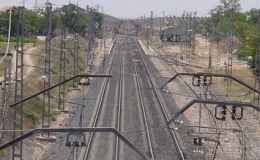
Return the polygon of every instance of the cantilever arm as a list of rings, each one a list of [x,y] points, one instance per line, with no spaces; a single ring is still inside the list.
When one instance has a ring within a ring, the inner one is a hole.
[[[51,87],[41,91],[35,94],[24,99],[22,99],[22,100],[10,105],[10,107],[13,107],[19,104],[35,97],[41,94],[54,88],[60,85],[70,81],[76,78],[81,77],[105,77],[109,78],[113,76],[109,75],[90,75],[84,74],[80,74],[75,76],[74,76],[64,81],[52,86]]]
[[[177,77],[181,75],[196,76],[206,76],[211,77],[209,76],[214,77],[223,77],[230,78],[235,81],[244,86],[258,93],[259,95],[260,93],[260,91],[249,85],[241,81],[235,77],[231,76],[233,75],[225,74],[209,73],[197,72],[199,73],[178,73],[175,75],[170,79],[161,87],[161,91],[163,91],[163,89],[166,85],[172,81]]]
[[[0,151],[17,143],[18,142],[31,136],[38,133],[43,133],[62,132],[66,132],[70,133],[77,132],[111,132],[115,134],[119,138],[127,145],[135,151],[138,155],[142,157],[142,159],[147,160],[147,159],[143,153],[137,148],[136,148],[134,144],[133,144],[122,134],[116,129],[111,127],[76,127],[74,128],[43,128],[35,129],[12,140],[0,146]]]
[[[174,116],[174,117],[170,119],[167,123],[167,125],[168,125],[178,117],[179,115],[183,113],[193,105],[193,104],[198,103],[212,104],[223,105],[232,105],[240,107],[250,107],[259,112],[260,112],[260,108],[256,105],[249,103],[242,102],[226,101],[209,100],[198,99],[194,99],[192,100],[178,111]]]
[[[194,74],[188,73],[178,73],[175,75],[170,79],[165,83],[167,84],[165,84],[161,87],[161,91],[163,91],[163,89],[166,85],[172,81],[177,77],[181,75],[196,75],[193,73]]]

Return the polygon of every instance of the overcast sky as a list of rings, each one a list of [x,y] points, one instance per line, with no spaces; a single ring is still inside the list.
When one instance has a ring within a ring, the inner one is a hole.
[[[188,12],[193,11],[197,11],[198,16],[206,16],[210,9],[215,8],[219,4],[219,0],[49,0],[49,2],[53,3],[55,7],[59,7],[62,5],[66,5],[70,2],[76,4],[78,3],[81,8],[85,8],[87,4],[91,7],[95,6],[98,4],[104,7],[104,13],[120,18],[137,18],[144,15],[146,16],[150,15],[150,12],[153,11],[155,15],[162,16],[164,10],[166,15],[174,15],[181,16],[184,10]],[[252,8],[260,8],[260,0],[240,0],[243,11],[246,11]],[[0,0],[0,7],[7,6],[13,6],[22,5],[22,0]],[[31,9],[32,9],[35,3],[35,0],[25,0],[25,7]],[[39,6],[43,6],[48,0],[37,0]]]

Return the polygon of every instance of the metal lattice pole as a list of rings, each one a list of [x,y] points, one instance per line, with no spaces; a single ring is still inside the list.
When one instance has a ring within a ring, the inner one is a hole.
[[[24,7],[20,7],[19,5],[18,10],[18,20],[17,31],[16,50],[16,63],[15,90],[15,102],[17,102],[23,99],[23,68],[24,64],[23,59],[23,42],[24,30],[23,32],[24,23],[23,19],[24,15]],[[14,130],[16,130],[20,130],[16,132],[14,131],[13,134],[13,138],[15,138],[22,135],[23,134],[22,130],[23,126],[22,122],[23,120],[23,103],[20,103],[20,104],[14,107]],[[22,141],[20,141],[18,146],[13,146],[13,159],[22,159]]]
[[[233,46],[233,19],[234,5],[234,1],[233,3],[231,13],[231,22],[230,31],[229,46],[228,58],[227,69],[227,74],[233,75],[232,74],[232,62]],[[232,80],[228,78],[227,81],[227,86],[231,86]]]
[[[260,10],[258,10],[258,31],[257,36],[258,34],[257,43],[256,49],[255,62],[255,88],[258,90],[260,90]],[[254,92],[254,104],[258,104],[259,107],[260,101],[260,95],[258,93]]]
[[[187,59],[190,59],[191,55],[191,48],[192,48],[191,44],[192,40],[191,41],[192,35],[191,27],[192,17],[192,13],[188,14],[188,12],[186,16],[187,20],[186,22],[187,34],[187,40],[186,51],[186,55]]]
[[[87,53],[86,53],[87,55],[85,61],[85,62],[89,68],[88,69],[89,72],[91,72],[93,68],[93,64],[94,54],[93,50],[94,34],[94,26],[95,28],[94,19],[94,12],[92,8],[89,8],[87,5],[88,20],[87,37],[86,36],[87,40]]]
[[[44,74],[44,78],[43,76],[44,82],[44,89],[50,88],[50,66],[51,46],[52,28],[52,4],[50,3],[46,3],[46,28],[47,26],[46,33],[45,52],[45,56],[44,63],[45,61]],[[42,127],[44,128],[49,128],[50,124],[50,91],[46,91],[43,95],[43,108]],[[48,135],[49,137],[49,132]]]
[[[86,6],[86,11],[85,9],[86,17],[86,22],[85,35],[86,45],[85,43],[86,49],[85,47],[84,62],[84,72],[85,72],[87,71],[88,63],[87,59],[88,61],[87,57],[88,59],[87,53],[88,55],[88,38],[89,28],[88,30],[89,26],[89,6]]]
[[[147,22],[145,22],[146,24],[146,43],[147,41],[146,45],[148,50],[149,50],[149,40],[148,42],[149,38],[149,22],[148,24],[149,20],[149,16],[147,19]]]
[[[154,18],[153,13],[151,10],[150,24],[150,32],[152,38],[153,36],[153,34],[154,22],[153,16]]]
[[[196,52],[196,35],[197,21],[197,12],[194,12],[193,24],[192,35],[192,46],[191,44],[192,50],[191,61],[195,62]]]
[[[165,11],[163,11],[163,20],[162,25],[164,30],[165,24]]]
[[[186,38],[185,51],[185,55],[187,59],[188,52],[188,48],[187,48],[189,44],[189,34],[188,29],[189,31],[188,20],[188,14],[187,12],[184,18],[185,20],[184,19],[186,34]]]
[[[7,60],[4,60],[4,80],[3,80],[1,88],[3,92],[3,99],[2,103],[0,107],[0,116],[1,120],[0,123],[0,131],[1,129],[0,136],[0,144],[3,144],[9,141],[10,139],[10,134],[8,135],[9,134],[1,131],[3,131],[9,128],[7,128],[8,124],[6,124],[10,118],[9,112],[8,112],[9,110],[11,94],[11,58]],[[10,159],[9,155],[10,149],[11,148],[9,148],[1,151],[0,152],[0,159],[5,159],[3,158]]]
[[[65,12],[61,12],[61,21],[62,26],[61,31],[61,37],[60,54],[60,82],[66,81],[65,80],[65,65],[66,57],[65,57],[67,49],[66,51],[66,47],[66,17]],[[63,84],[59,86],[59,92],[58,109],[60,110],[64,110],[64,106],[65,90],[65,84]]]
[[[90,57],[91,61],[90,70],[88,71],[92,72],[93,70],[93,65],[95,53],[94,51],[95,39],[95,30],[96,24],[95,17],[95,13],[93,9],[91,9],[91,32],[90,36],[91,34],[90,40],[91,44],[91,48]]]
[[[218,15],[219,14],[218,16],[219,20],[219,32],[217,32],[218,36],[217,34],[217,67],[219,70],[220,66],[220,44],[221,38],[222,34],[221,36],[222,32],[222,25],[221,18],[221,14],[219,11]]]
[[[78,12],[75,10],[78,8],[76,8],[73,13],[75,17],[74,20],[74,25],[75,23],[74,30],[74,36],[75,34],[74,42],[74,46],[73,61],[74,65],[73,74],[74,76],[78,74],[78,34],[79,36],[78,31],[78,21],[77,23],[78,19]],[[73,87],[78,87],[78,78],[74,78],[76,79],[73,79]]]
[[[78,33],[75,33],[74,46],[74,71],[73,69],[74,73],[74,76],[78,74],[78,55],[79,57],[78,52]],[[77,78],[73,80],[73,87],[77,87],[78,83],[78,79]]]
[[[10,113],[9,111],[11,102],[10,103],[11,97],[11,84],[12,79],[11,74],[11,63],[12,65],[11,59],[12,53],[8,53],[8,50],[6,54],[6,55],[10,55],[10,57],[4,59],[4,78],[2,83],[1,81],[1,89],[3,92],[3,100],[1,105],[0,106],[0,130],[1,130],[0,135],[0,144],[3,144],[11,140],[11,136],[10,132],[3,132],[6,130],[11,129],[12,126],[7,123],[14,122],[9,120],[11,120]],[[10,148],[6,148],[8,149],[1,150],[0,153],[0,159],[10,159]],[[12,13],[13,9],[8,10],[6,11],[9,12],[9,31],[12,23]]]
[[[213,44],[213,34],[214,36],[213,31],[214,30],[210,31],[209,36],[210,36],[210,40],[208,41],[210,41],[209,52],[209,59],[208,68],[208,72],[212,72],[212,54],[213,50],[212,52]]]

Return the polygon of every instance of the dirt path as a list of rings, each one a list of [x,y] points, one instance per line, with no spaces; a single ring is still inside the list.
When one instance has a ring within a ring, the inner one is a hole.
[[[35,65],[31,58],[32,55],[30,54],[37,48],[35,47],[31,48],[29,48],[29,49],[25,51],[24,58],[24,64],[27,65],[27,69],[25,75],[24,73],[24,78],[30,74],[34,69],[33,65],[34,66]]]
[[[110,51],[114,41],[110,38],[106,39],[105,47],[103,46],[105,45],[99,42],[104,42],[100,40],[98,42],[98,46],[95,51],[96,55],[94,61],[94,68],[93,72],[94,74],[102,63],[105,55],[108,54],[110,54]],[[31,148],[27,156],[28,156],[33,160],[38,160],[42,159],[42,157],[46,152],[48,150],[52,147],[55,143],[44,142],[35,140],[34,143],[39,147],[35,147]],[[60,112],[58,116],[56,117],[56,121],[53,121],[51,124],[51,128],[56,128],[63,127],[64,125],[70,117],[70,114],[67,113],[73,113],[75,109],[71,108],[71,104],[66,104],[65,102],[65,110],[69,112]],[[70,90],[69,94],[66,97],[66,99],[75,99],[76,96],[78,96],[78,94],[81,94],[79,90]],[[101,48],[100,45],[100,43],[101,44]]]
[[[26,73],[24,73],[24,78],[32,72],[34,68],[34,66],[33,68],[34,64],[31,58],[31,53],[37,48],[35,47],[31,48],[25,49],[24,54],[25,52],[24,57],[24,65],[28,66],[26,70]],[[12,50],[13,56],[11,60],[11,73],[12,77],[14,77],[16,72],[16,64],[17,56],[16,51],[13,50],[13,52]],[[0,81],[3,81],[4,77],[0,77]]]

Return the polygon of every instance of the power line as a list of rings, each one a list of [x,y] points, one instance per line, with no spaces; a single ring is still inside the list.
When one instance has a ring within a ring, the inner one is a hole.
[[[11,12],[12,14],[12,9],[10,9],[9,12],[9,24],[8,35],[8,39],[7,46],[5,54],[1,60],[0,63],[1,64],[7,55],[9,50],[10,41],[11,27],[12,22],[11,24],[12,20],[12,16]]]

